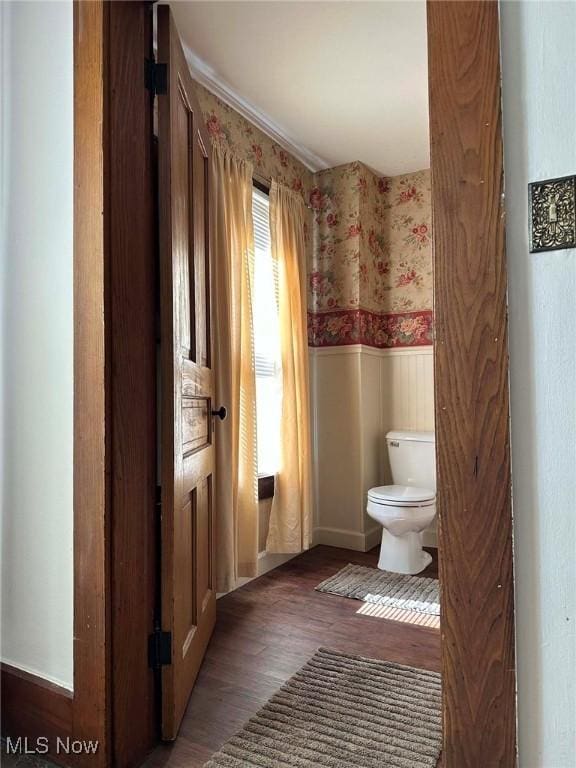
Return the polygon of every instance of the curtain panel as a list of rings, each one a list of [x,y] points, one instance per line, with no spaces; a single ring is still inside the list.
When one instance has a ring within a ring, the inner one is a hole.
[[[309,378],[307,329],[306,267],[304,233],[304,205],[300,195],[273,181],[270,193],[270,222],[272,255],[276,274],[282,365],[282,400],[280,466],[276,479],[266,551],[273,553],[297,553],[309,548],[312,542],[311,440],[310,432]]]
[[[252,315],[254,276],[254,234],[252,216],[252,165],[216,148],[212,155],[212,222],[214,355],[217,402],[226,406],[229,416],[216,427],[216,464],[214,498],[216,513],[216,588],[220,593],[236,588],[239,577],[257,576],[258,544],[258,510],[256,432],[256,395]]]

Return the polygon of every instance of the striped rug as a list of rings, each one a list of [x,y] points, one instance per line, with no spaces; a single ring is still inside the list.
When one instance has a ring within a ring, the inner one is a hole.
[[[441,747],[441,686],[439,674],[393,663],[364,658],[321,648],[267,703],[260,711],[205,764],[205,768],[274,768],[294,766],[298,768],[435,768]]]
[[[316,590],[356,599],[388,607],[439,616],[440,612],[438,584],[438,580],[433,578],[399,574],[364,566],[349,564],[337,573],[317,586]]]

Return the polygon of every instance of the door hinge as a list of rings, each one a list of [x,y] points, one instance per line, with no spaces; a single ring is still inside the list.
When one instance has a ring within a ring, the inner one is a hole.
[[[153,60],[145,59],[145,87],[154,94],[164,95],[167,94],[168,80],[167,65],[164,63],[158,63]]]
[[[160,667],[172,664],[172,636],[171,632],[165,632],[160,630],[156,630],[149,635],[148,644],[149,667],[155,669],[159,669]]]

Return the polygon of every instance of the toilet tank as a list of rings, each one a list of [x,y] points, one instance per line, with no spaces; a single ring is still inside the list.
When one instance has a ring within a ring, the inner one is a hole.
[[[435,434],[431,431],[392,431],[387,433],[386,438],[387,449],[393,484],[419,487],[436,491],[435,444]]]

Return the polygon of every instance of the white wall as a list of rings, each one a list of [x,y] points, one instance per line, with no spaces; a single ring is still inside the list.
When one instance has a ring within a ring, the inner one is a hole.
[[[512,443],[515,547],[520,768],[573,768],[576,764],[576,249],[529,255],[527,232],[527,184],[532,181],[576,173],[576,2],[509,2],[501,2],[503,74],[503,102],[509,284]]]
[[[73,137],[72,4],[68,2],[1,3],[3,76],[2,91],[2,283],[1,288],[2,336],[3,487],[2,492],[2,661],[72,688],[73,670],[72,454],[73,418],[72,168]]]

